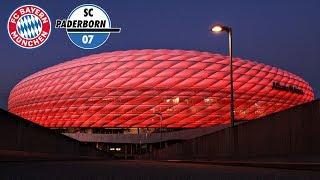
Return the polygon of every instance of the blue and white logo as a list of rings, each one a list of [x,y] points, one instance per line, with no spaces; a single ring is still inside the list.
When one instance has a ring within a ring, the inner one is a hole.
[[[100,7],[96,5],[92,4],[85,4],[75,8],[70,14],[67,19],[60,20],[56,20],[56,28],[65,28],[68,36],[72,43],[81,48],[86,49],[93,49],[97,48],[105,43],[110,35],[110,33],[118,33],[122,30],[119,28],[111,28],[111,21],[107,13]]]
[[[26,39],[33,39],[39,35],[42,30],[42,24],[40,19],[36,16],[32,14],[28,14],[20,18],[17,23],[17,31],[21,37],[25,38]]]

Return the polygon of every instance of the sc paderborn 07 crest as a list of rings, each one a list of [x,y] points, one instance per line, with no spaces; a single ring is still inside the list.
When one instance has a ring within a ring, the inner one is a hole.
[[[105,43],[109,37],[110,33],[120,33],[121,28],[115,28],[111,27],[111,20],[109,16],[106,11],[102,8],[96,5],[92,4],[84,4],[75,8],[69,15],[67,19],[57,19],[56,21],[55,28],[65,29],[69,38],[73,44],[80,48],[85,49],[94,49],[99,47]]]
[[[14,10],[10,16],[7,25],[8,33],[12,41],[17,45],[23,48],[30,49],[38,47],[45,43],[45,42],[49,37],[51,30],[51,24],[50,19],[47,13],[41,8],[37,6],[33,5],[23,5]]]

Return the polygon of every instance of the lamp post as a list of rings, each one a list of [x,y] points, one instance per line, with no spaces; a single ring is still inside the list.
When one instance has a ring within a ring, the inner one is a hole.
[[[156,112],[155,114],[159,116],[160,118],[160,150],[162,147],[162,123],[163,117],[161,112]]]
[[[231,123],[231,127],[234,127],[234,121],[235,117],[234,110],[234,95],[233,78],[233,67],[232,50],[232,28],[227,26],[217,24],[217,25],[212,26],[211,31],[215,33],[226,32],[228,33],[229,44],[229,48],[230,66],[230,102],[230,113]]]

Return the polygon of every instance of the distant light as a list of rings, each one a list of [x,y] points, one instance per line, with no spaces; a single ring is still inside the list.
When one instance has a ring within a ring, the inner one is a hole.
[[[223,30],[222,26],[218,25],[216,25],[212,27],[211,31],[217,33],[222,31]]]

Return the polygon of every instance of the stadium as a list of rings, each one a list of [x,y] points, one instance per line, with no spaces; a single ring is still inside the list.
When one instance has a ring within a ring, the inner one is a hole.
[[[9,111],[14,113],[26,119],[46,127],[55,129],[65,133],[72,133],[81,132],[85,133],[128,134],[138,134],[142,132],[157,133],[161,127],[165,132],[204,127],[212,127],[220,125],[226,125],[230,123],[230,83],[229,68],[230,60],[228,56],[205,52],[178,50],[135,50],[108,52],[75,59],[45,69],[25,78],[14,87],[10,93],[8,105]],[[309,84],[301,78],[289,72],[257,62],[234,58],[235,116],[236,122],[248,121],[310,101],[314,99],[313,91]]]

